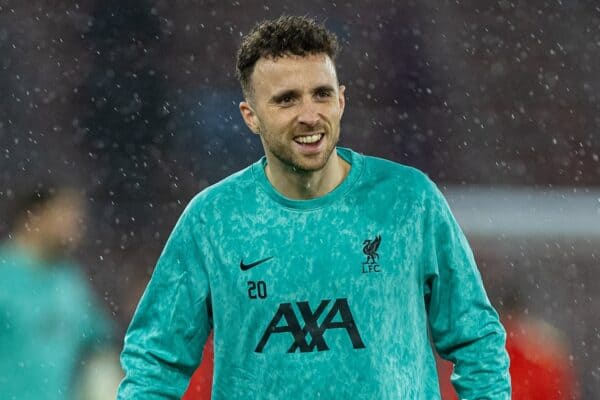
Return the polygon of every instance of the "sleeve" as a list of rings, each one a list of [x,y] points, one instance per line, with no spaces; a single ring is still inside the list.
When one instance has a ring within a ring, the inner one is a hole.
[[[201,359],[203,347],[211,328],[209,304],[209,282],[199,241],[200,223],[193,215],[189,205],[175,227],[159,259],[150,281],[139,304],[126,334],[121,360],[125,375],[118,392],[117,399],[127,400],[138,399],[148,400],[157,399],[180,399],[187,387],[191,376]]]
[[[451,213],[447,203],[440,192],[432,182],[433,190],[428,207],[424,239],[426,258],[424,280],[425,284],[424,293],[432,339],[435,347],[441,357],[454,363],[454,369],[451,380],[459,398],[467,400],[484,399],[493,400],[510,399],[511,394],[508,355],[505,348],[506,333],[499,320],[498,314],[492,306],[487,296],[471,250],[465,237]]]
[[[107,348],[114,345],[115,335],[115,327],[113,321],[108,318],[108,311],[95,295],[88,283],[74,267],[71,268],[75,271],[71,277],[70,288],[71,297],[69,299],[72,308],[77,307],[77,314],[79,318],[77,323],[82,342],[85,347],[84,351],[91,352]]]

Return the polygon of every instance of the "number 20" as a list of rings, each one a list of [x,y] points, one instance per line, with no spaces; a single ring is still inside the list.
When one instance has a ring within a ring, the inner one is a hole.
[[[263,299],[267,297],[267,292],[266,283],[263,281],[253,282],[255,281],[248,281],[248,295],[250,299],[254,299],[258,298]]]

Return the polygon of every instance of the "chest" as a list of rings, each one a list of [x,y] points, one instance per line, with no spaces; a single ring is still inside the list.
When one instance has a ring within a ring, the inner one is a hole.
[[[209,238],[211,258],[208,266],[212,295],[215,301],[235,301],[240,304],[266,302],[282,303],[311,300],[316,308],[325,299],[335,300],[352,297],[367,298],[375,304],[384,298],[403,297],[418,290],[420,281],[422,241],[419,216],[414,206],[378,208],[364,204],[360,207],[343,207],[305,212],[286,210],[262,210],[235,219],[235,223],[215,226]]]
[[[75,333],[77,317],[70,300],[71,296],[68,285],[64,284],[63,280],[49,273],[45,274],[39,273],[29,273],[18,271],[19,273],[12,276],[12,285],[4,287],[2,292],[5,324],[6,333],[10,332],[17,337],[30,337],[38,334],[50,339],[69,336]]]

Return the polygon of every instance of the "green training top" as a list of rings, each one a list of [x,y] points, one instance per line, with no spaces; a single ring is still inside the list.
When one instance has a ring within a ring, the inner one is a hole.
[[[29,399],[42,400],[62,400],[75,398],[74,390],[87,353],[94,350],[101,350],[111,344],[113,326],[96,300],[85,278],[78,267],[66,261],[42,261],[10,241],[0,243],[0,398],[11,400]]]
[[[325,196],[308,200],[294,200],[281,196],[265,178],[265,158],[199,193],[186,208],[168,241],[126,335],[121,362],[127,374],[119,389],[119,399],[147,399],[180,398],[200,360],[209,331],[213,328],[215,350],[212,399],[439,399],[439,386],[430,338],[441,356],[456,363],[452,381],[461,399],[510,399],[510,387],[504,330],[486,295],[469,246],[438,189],[423,173],[411,168],[339,147],[337,153],[352,165],[346,180]]]

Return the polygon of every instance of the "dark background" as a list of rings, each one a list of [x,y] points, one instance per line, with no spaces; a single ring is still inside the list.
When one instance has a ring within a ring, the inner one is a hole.
[[[256,21],[286,13],[314,16],[338,35],[343,49],[337,64],[341,83],[347,86],[347,106],[343,122],[341,144],[368,154],[380,156],[422,169],[443,188],[475,185],[525,188],[529,190],[591,188],[600,185],[600,64],[600,6],[594,1],[392,1],[374,0],[369,2],[149,1],[138,0],[26,1],[0,1],[0,236],[8,236],[13,199],[36,185],[74,185],[85,194],[91,216],[83,227],[87,239],[76,255],[90,276],[91,284],[113,314],[122,335],[171,229],[186,203],[196,192],[256,160],[263,153],[259,140],[246,129],[236,108],[242,95],[234,76],[234,56],[241,37]],[[567,334],[585,399],[600,393],[600,314],[598,237],[479,238],[468,231],[493,303],[501,310],[506,289],[517,287],[527,301],[527,311],[538,314]],[[600,213],[591,214],[590,221],[600,224]]]

